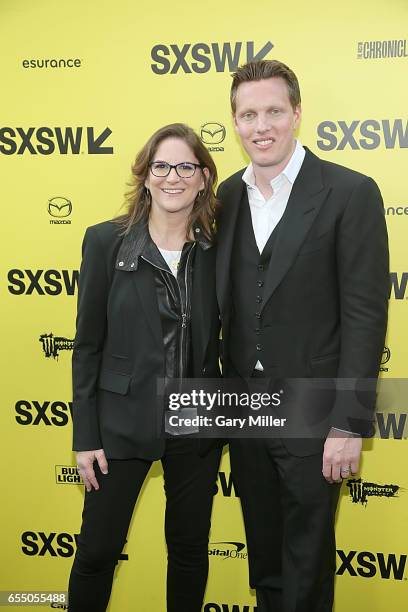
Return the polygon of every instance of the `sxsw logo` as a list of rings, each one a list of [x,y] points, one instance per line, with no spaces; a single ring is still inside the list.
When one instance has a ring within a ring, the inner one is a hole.
[[[15,419],[17,424],[25,426],[30,425],[36,426],[40,425],[61,427],[67,425],[72,418],[72,402],[54,401],[20,400],[15,403]]]
[[[34,155],[50,155],[54,153],[65,155],[71,154],[78,155],[82,153],[97,155],[113,154],[113,146],[106,146],[106,141],[112,133],[109,127],[96,132],[94,127],[36,127],[23,128],[1,127],[0,132],[0,153],[7,155],[22,155],[26,153]]]
[[[380,439],[390,439],[401,440],[407,437],[406,429],[408,413],[399,413],[389,412],[385,413],[381,412],[376,412],[377,429]]]
[[[399,555],[394,553],[386,554],[381,552],[361,551],[352,550],[348,552],[341,550],[336,550],[340,563],[336,573],[339,576],[346,575],[354,577],[370,578],[377,576],[382,579],[403,580],[407,557],[405,554]]]
[[[231,72],[236,70],[239,65],[251,61],[264,59],[274,46],[272,42],[268,41],[261,46],[255,47],[256,43],[252,41],[238,42],[208,43],[200,42],[193,44],[187,43],[179,45],[175,44],[158,44],[152,47],[151,54],[152,63],[151,68],[156,75],[175,74],[180,71],[186,73],[207,73],[212,69],[218,72]]]
[[[60,533],[53,532],[49,533],[33,531],[26,531],[21,534],[21,551],[28,556],[35,556],[44,557],[48,555],[52,557],[71,557],[74,555],[79,535],[80,534],[72,534],[64,532]],[[123,553],[119,556],[119,560],[128,560],[128,555]]]
[[[387,149],[404,148],[408,148],[408,121],[399,118],[394,120],[384,119],[380,121],[373,119],[367,119],[363,121],[357,119],[350,122],[340,120],[338,121],[324,121],[319,124],[317,128],[317,133],[321,140],[317,140],[317,145],[320,149],[325,151],[350,149],[357,150],[361,149],[368,150],[373,150],[383,145]]]
[[[401,300],[408,299],[407,290],[408,276],[408,272],[403,272],[399,274],[395,272],[390,272],[390,296],[397,300]]]
[[[232,497],[230,496],[238,497],[237,493],[236,493],[233,480],[230,471],[228,475],[224,472],[218,472],[218,482],[215,487],[215,495],[219,492],[225,497]]]
[[[51,269],[45,270],[41,269],[33,270],[27,269],[23,270],[19,269],[10,269],[7,277],[9,282],[8,291],[14,295],[33,295],[31,294],[54,296],[63,294],[73,296],[77,289],[79,274],[79,270],[61,270]]]

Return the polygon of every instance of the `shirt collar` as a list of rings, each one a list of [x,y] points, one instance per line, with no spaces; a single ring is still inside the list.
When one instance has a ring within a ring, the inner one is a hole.
[[[296,144],[295,149],[291,157],[286,166],[279,175],[270,181],[271,186],[273,187],[280,183],[284,176],[292,185],[295,181],[305,158],[305,150],[299,140],[295,140]],[[250,163],[245,170],[242,179],[251,189],[256,187],[254,171],[252,163]]]

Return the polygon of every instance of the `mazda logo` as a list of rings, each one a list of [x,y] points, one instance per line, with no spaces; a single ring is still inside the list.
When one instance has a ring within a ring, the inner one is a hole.
[[[66,198],[62,197],[53,197],[48,202],[48,212],[52,217],[56,217],[61,218],[67,217],[71,214],[72,210],[72,205],[71,201]]]
[[[200,131],[200,137],[203,143],[209,145],[214,145],[223,142],[226,136],[226,128],[222,124],[215,122],[210,122],[201,126]]]

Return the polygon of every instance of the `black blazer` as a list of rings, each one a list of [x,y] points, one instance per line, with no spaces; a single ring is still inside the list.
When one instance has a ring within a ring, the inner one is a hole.
[[[274,377],[333,377],[354,379],[358,388],[360,379],[377,378],[385,339],[389,290],[388,245],[382,198],[376,183],[370,178],[349,169],[321,160],[307,149],[306,156],[292,189],[265,280],[264,295],[261,311],[268,314],[263,336],[265,369]],[[226,375],[231,375],[232,370],[228,353],[229,323],[231,307],[230,262],[239,205],[245,186],[240,171],[221,184],[217,193],[222,205],[218,224],[217,293],[221,314],[225,349],[223,358]],[[350,394],[336,393],[330,409],[330,426],[353,431],[359,430],[360,398],[351,400]],[[306,442],[293,439],[284,441],[292,453],[301,455],[316,452],[321,448],[321,440]]]
[[[156,379],[164,377],[164,350],[159,312],[153,272],[150,266],[131,266],[118,262],[118,253],[123,241],[118,224],[109,221],[88,228],[83,243],[83,256],[80,273],[78,299],[77,327],[73,353],[73,449],[77,451],[103,448],[107,457],[121,459],[137,457],[153,460],[163,456],[165,441],[157,436],[161,426],[163,406],[157,403]],[[197,244],[194,265],[192,301],[192,353],[194,377],[219,377],[218,360],[219,318],[215,289],[215,246],[204,250]],[[202,441],[200,449],[203,453],[210,447],[211,441]],[[126,257],[133,258],[127,247]],[[132,245],[132,241],[126,240],[126,246]]]

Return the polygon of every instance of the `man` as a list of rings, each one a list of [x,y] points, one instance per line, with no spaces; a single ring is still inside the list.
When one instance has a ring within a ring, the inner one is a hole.
[[[302,430],[280,438],[230,440],[231,469],[242,503],[247,537],[251,586],[256,589],[258,612],[327,612],[332,610],[335,563],[334,518],[341,480],[357,472],[364,433],[372,419],[373,395],[364,391],[365,380],[377,378],[386,329],[389,280],[387,238],[381,195],[373,179],[320,159],[293,137],[301,119],[301,99],[296,75],[279,61],[253,61],[239,68],[233,76],[231,103],[235,128],[252,163],[220,184],[218,196],[222,203],[218,232],[217,291],[224,334],[224,376],[250,380],[267,388],[268,379],[311,378],[330,378],[351,383],[351,391],[334,391],[325,414],[329,424],[323,438],[302,437]],[[301,423],[298,412],[307,410],[301,401],[286,407],[283,400],[280,415]],[[369,408],[369,417],[360,414]]]

